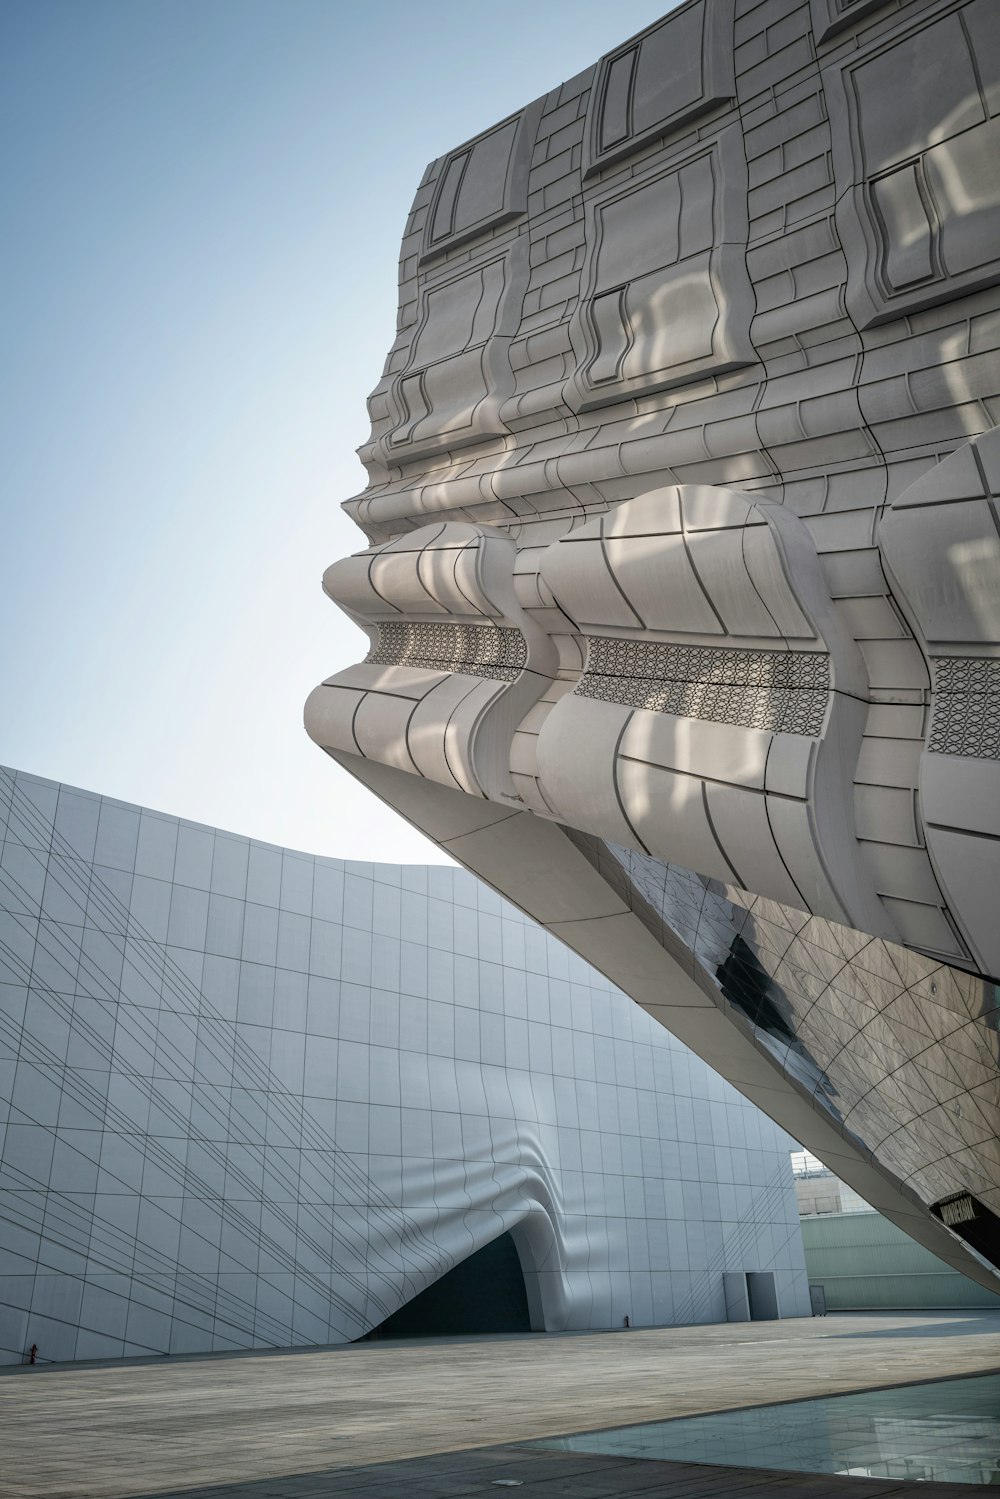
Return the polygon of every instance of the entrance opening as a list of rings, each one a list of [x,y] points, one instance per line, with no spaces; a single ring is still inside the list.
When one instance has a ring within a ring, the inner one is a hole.
[[[771,1320],[780,1318],[774,1275],[770,1272],[748,1272],[746,1276],[750,1320]]]
[[[779,1319],[781,1315],[773,1272],[726,1272],[722,1275],[726,1309],[726,1320],[732,1322]]]
[[[529,1309],[520,1259],[510,1233],[504,1233],[452,1269],[369,1332],[363,1340],[530,1332]]]

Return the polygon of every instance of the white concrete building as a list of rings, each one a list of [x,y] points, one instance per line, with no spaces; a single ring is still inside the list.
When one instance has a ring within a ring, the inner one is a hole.
[[[344,504],[359,526],[358,551],[327,568],[324,588],[370,636],[368,656],[316,686],[305,711],[312,739],[465,865],[573,946],[897,1224],[948,1263],[994,1290],[1000,1285],[1000,1050],[995,1016],[1000,959],[1000,197],[1000,9],[994,0],[688,0],[569,80],[431,162],[417,188],[400,250],[398,332],[369,406],[366,489]]]

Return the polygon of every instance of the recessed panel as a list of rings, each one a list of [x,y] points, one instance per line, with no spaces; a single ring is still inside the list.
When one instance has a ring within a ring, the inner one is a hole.
[[[837,219],[848,261],[848,304],[856,322],[863,328],[958,296],[1000,280],[1000,178],[996,166],[1000,144],[1000,11],[993,0],[975,0],[900,38],[879,42],[824,70],[839,191]],[[934,109],[918,110],[915,101],[934,99]]]
[[[731,99],[733,92],[733,0],[691,0],[601,61],[589,104],[585,174],[596,172],[641,149],[650,142],[687,126],[692,120]]]

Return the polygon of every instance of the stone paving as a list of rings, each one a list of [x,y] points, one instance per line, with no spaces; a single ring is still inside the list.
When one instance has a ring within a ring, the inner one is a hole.
[[[675,1499],[735,1499],[738,1494],[806,1499],[965,1495],[969,1488],[780,1474],[534,1450],[511,1445],[561,1433],[860,1389],[1000,1369],[1000,1312],[832,1315],[825,1319],[592,1334],[355,1345],[334,1349],[17,1369],[0,1378],[0,1499],[180,1499],[311,1499],[358,1494],[361,1499],[499,1494],[507,1486],[525,1497],[607,1499],[659,1494]]]

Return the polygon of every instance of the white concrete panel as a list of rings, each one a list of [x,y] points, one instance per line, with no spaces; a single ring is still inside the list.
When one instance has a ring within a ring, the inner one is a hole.
[[[705,807],[702,782],[698,778],[623,758],[618,764],[617,775],[620,794],[630,822],[648,851],[702,874],[724,880],[733,879],[733,868],[726,860],[713,833]]]

